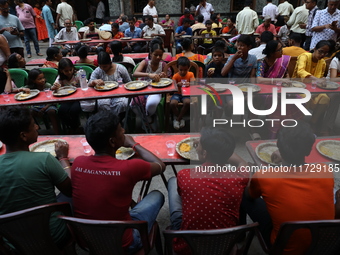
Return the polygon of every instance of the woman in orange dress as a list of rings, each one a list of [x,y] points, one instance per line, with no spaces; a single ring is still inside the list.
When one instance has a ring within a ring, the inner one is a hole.
[[[40,4],[38,1],[35,5],[34,10],[36,14],[35,21],[37,33],[38,39],[38,41],[48,39],[48,34],[45,22],[42,16],[41,15],[42,12],[40,8]]]

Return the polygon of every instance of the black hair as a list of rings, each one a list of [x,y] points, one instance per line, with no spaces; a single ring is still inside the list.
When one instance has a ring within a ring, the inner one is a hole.
[[[189,38],[184,38],[181,43],[183,50],[186,51],[190,50],[192,48],[190,48],[192,44],[192,40]]]
[[[207,20],[205,23],[205,25],[212,25],[212,21],[211,20]]]
[[[220,47],[216,47],[216,45],[212,50],[212,56],[213,56],[215,52],[219,52],[223,55],[221,56],[224,56],[224,49]]]
[[[123,21],[121,22],[126,22],[128,18],[126,15],[123,15],[121,19]]]
[[[226,49],[224,48],[227,48],[226,42],[223,40],[217,40],[215,43],[214,47]]]
[[[84,25],[87,25],[95,21],[91,18],[89,18],[84,21]]]
[[[9,3],[8,2],[7,0],[6,0],[0,0],[0,5],[2,6]]]
[[[111,64],[112,63],[110,57],[110,56],[107,52],[103,51],[100,51],[98,54],[98,64],[101,65]]]
[[[104,17],[103,19],[103,23],[106,24],[108,24],[110,20],[110,17]]]
[[[191,20],[187,18],[184,18],[182,24],[187,23],[189,23],[190,25],[191,21]]]
[[[182,56],[181,58],[180,56],[177,60],[177,67],[181,66],[185,66],[190,67],[190,60],[186,57]]]
[[[218,27],[220,25],[219,21],[217,17],[217,14],[215,13],[211,15],[211,20],[215,23],[216,23]]]
[[[204,16],[201,14],[197,15],[197,18],[196,18],[199,23],[203,23],[204,19]]]
[[[252,0],[246,0],[244,4],[244,6],[250,6],[252,4]]]
[[[268,31],[264,31],[260,36],[260,41],[265,43],[269,43],[268,42],[273,40],[274,38],[274,36],[272,32]]]
[[[146,21],[146,16],[142,16],[142,20],[144,24]]]
[[[241,42],[248,46],[252,46],[253,44],[253,38],[251,36],[247,35],[241,35],[237,40],[237,42]]]
[[[0,112],[0,139],[4,144],[9,145],[13,145],[17,143],[20,139],[20,133],[23,131],[28,131],[32,120],[31,112],[30,112],[29,108],[21,106],[10,106],[1,111]]]
[[[206,151],[208,156],[212,163],[219,164],[226,164],[228,160],[234,152],[236,146],[235,141],[232,135],[222,128],[206,127],[201,130],[201,135],[200,142],[202,149]]]
[[[135,21],[134,16],[129,16],[127,20],[130,21]]]
[[[122,43],[119,41],[113,41],[110,43],[110,47],[113,54],[114,55],[112,59],[112,62],[122,62],[124,57],[121,53],[122,53]]]
[[[320,48],[324,46],[328,46],[330,49],[331,45],[330,42],[327,40],[322,40],[318,42],[315,47],[313,51],[312,52],[316,51],[315,50]]]
[[[112,29],[114,27],[118,29],[119,29],[119,24],[117,23],[112,23],[111,25]]]
[[[19,68],[18,60],[16,56],[17,56],[18,53],[15,52],[13,53],[9,56],[7,61],[8,67],[9,68]]]
[[[63,72],[63,70],[67,67],[73,67],[74,71],[74,73],[76,73],[76,69],[74,68],[74,64],[72,62],[69,58],[62,58],[59,62],[58,66],[58,70],[59,80],[67,80],[68,78]]]
[[[230,19],[232,23],[234,23],[235,25],[236,21],[236,16],[234,15],[227,18]]]
[[[85,133],[86,139],[92,148],[96,151],[102,151],[106,149],[108,145],[110,138],[116,134],[117,129],[119,125],[119,117],[115,115],[115,114],[108,110],[103,110],[89,117],[85,126]]]
[[[186,9],[184,10],[184,14],[189,14],[190,12],[190,10]]]
[[[327,56],[331,56],[335,50],[336,46],[336,42],[334,40],[330,39],[328,40],[327,40],[330,44],[329,48],[329,52],[328,52]]]
[[[151,55],[155,50],[159,50],[158,49],[163,51],[164,53],[165,51],[163,47],[163,41],[160,37],[156,37],[158,38],[154,38],[150,43],[149,48],[150,52],[149,53],[149,58],[151,61]]]
[[[35,81],[39,75],[43,73],[40,69],[36,68],[32,69],[31,69],[28,74],[28,78],[27,85],[30,89],[35,89],[36,87]]]
[[[262,53],[268,57],[270,57],[274,54],[275,54],[277,47],[279,44],[280,43],[276,40],[272,40],[267,43],[265,48],[264,49]]]
[[[302,39],[300,34],[298,33],[291,32],[289,36],[289,39],[293,40],[297,43],[300,43]]]
[[[87,58],[88,54],[90,50],[89,46],[80,43],[78,44],[74,47],[76,53],[79,57],[80,58]]]
[[[49,61],[53,61],[55,56],[55,55],[59,54],[60,50],[58,47],[48,47],[46,51],[46,56],[47,54],[46,60]]]
[[[315,141],[315,136],[310,126],[306,122],[299,120],[295,127],[282,127],[279,131],[277,137],[278,138],[277,143],[278,148],[281,155],[283,159],[289,163],[294,165],[304,163],[300,161],[305,157],[309,155],[312,149],[313,145]]]
[[[143,17],[145,17],[145,20],[152,20],[153,22],[153,17],[151,15],[147,15]]]

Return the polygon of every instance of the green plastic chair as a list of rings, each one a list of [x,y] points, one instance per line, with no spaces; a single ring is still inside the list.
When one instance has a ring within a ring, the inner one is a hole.
[[[53,85],[58,75],[58,70],[54,68],[40,68],[40,69],[44,74],[46,81],[47,82],[51,84],[52,85]]]
[[[77,31],[82,27],[84,27],[84,25],[82,21],[76,20],[75,22],[76,28],[77,26]]]
[[[23,87],[26,85],[28,78],[28,74],[24,69],[16,68],[12,68],[8,69],[12,79],[18,88]]]
[[[91,75],[94,70],[90,67],[86,65],[75,65],[75,69],[78,70],[82,67],[84,71],[85,70],[88,81],[89,80]]]
[[[88,66],[92,68],[94,70],[98,67],[96,66],[91,64],[83,63],[76,63],[73,65],[78,66]]]

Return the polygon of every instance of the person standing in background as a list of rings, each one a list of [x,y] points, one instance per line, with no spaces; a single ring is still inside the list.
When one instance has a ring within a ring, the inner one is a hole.
[[[300,24],[300,28],[305,28],[306,30],[306,39],[303,48],[308,51],[309,51],[312,38],[312,26],[314,18],[316,14],[316,13],[319,9],[317,5],[317,1],[315,0],[307,0],[306,3],[306,7],[309,11],[309,13],[308,20],[306,24]]]
[[[49,43],[49,47],[51,47],[55,37],[57,33],[56,30],[56,25],[53,18],[52,12],[50,7],[52,4],[52,0],[46,0],[46,2],[42,10],[42,15],[45,21],[46,27],[48,31]]]
[[[57,13],[56,22],[57,28],[60,30],[65,27],[64,23],[66,19],[70,19],[72,23],[73,22],[74,22],[74,15],[72,6],[67,3],[66,0],[61,0],[61,3],[58,4],[56,12]]]
[[[294,9],[293,5],[291,4],[287,1],[282,0],[279,2],[282,2],[278,5],[278,9],[279,15],[284,17],[286,16],[288,17],[293,13]]]
[[[24,33],[24,39],[27,53],[27,57],[30,58],[32,57],[30,43],[31,39],[33,41],[36,53],[39,56],[43,56],[43,54],[41,54],[37,37],[36,26],[34,22],[34,18],[36,17],[36,14],[33,9],[29,4],[25,4],[22,0],[15,0],[16,5],[17,3],[16,9],[17,15],[24,28],[25,28]]]
[[[279,13],[278,11],[278,7],[276,5],[272,4],[272,0],[267,0],[267,5],[263,7],[262,17],[270,16],[271,20],[271,23],[274,24]]]
[[[301,42],[300,46],[302,47],[305,41],[306,37],[305,33],[306,31],[306,29],[300,27],[300,24],[307,24],[309,12],[305,4],[304,4],[301,6],[296,8],[290,18],[287,23],[287,26],[291,27],[291,32],[297,33],[301,35]]]
[[[97,0],[98,3],[96,11],[96,20],[97,24],[102,24],[103,20],[103,19],[105,16],[105,6],[103,2],[99,0]]]
[[[143,16],[151,15],[153,18],[154,23],[158,24],[158,14],[157,10],[155,6],[155,1],[153,0],[149,0],[148,5],[145,6],[143,10]]]
[[[37,31],[38,41],[47,39],[48,38],[48,34],[45,22],[43,19],[42,14],[41,7],[39,2],[36,2],[34,9],[35,13],[36,13],[35,22]]]
[[[250,8],[251,2],[252,4],[251,0],[246,0],[243,10],[237,14],[236,19],[236,28],[239,33],[240,34],[244,34],[248,35],[253,34],[258,26],[259,25],[258,16],[256,12]]]
[[[196,11],[195,16],[202,14],[204,17],[204,23],[208,20],[210,20],[210,15],[214,13],[214,9],[212,5],[211,4],[206,2],[206,0],[201,0],[199,4],[196,8]]]

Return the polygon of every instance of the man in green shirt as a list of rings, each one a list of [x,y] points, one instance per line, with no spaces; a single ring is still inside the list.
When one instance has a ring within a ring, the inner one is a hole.
[[[70,172],[70,164],[68,160],[68,144],[61,142],[56,143],[56,155],[60,162],[49,153],[45,152],[29,152],[29,145],[37,141],[38,133],[38,128],[28,108],[18,107],[9,107],[0,112],[0,139],[6,146],[6,153],[0,156],[0,214],[5,214],[41,205],[57,202],[55,191],[55,185],[65,196],[72,196],[72,190],[71,181],[66,171]],[[63,222],[52,216],[50,227],[52,236],[58,245],[62,246],[67,236],[67,230]]]

